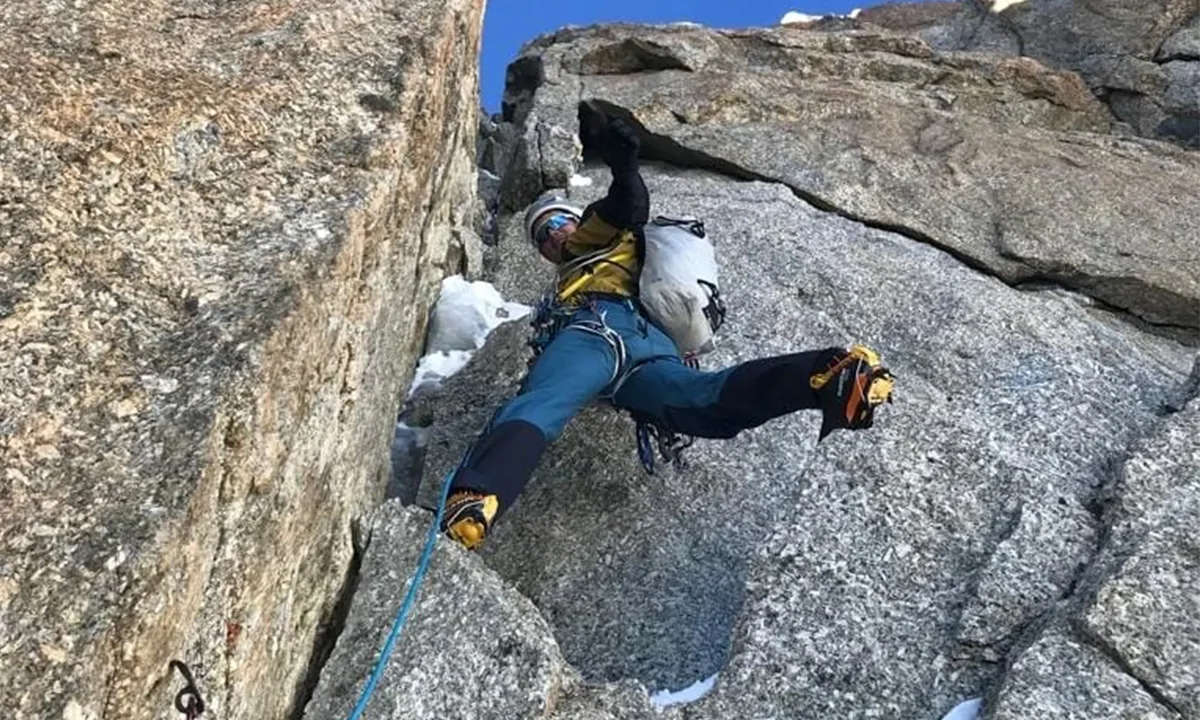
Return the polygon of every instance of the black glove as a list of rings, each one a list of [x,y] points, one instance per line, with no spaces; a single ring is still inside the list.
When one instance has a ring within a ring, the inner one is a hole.
[[[640,142],[637,134],[633,127],[624,119],[618,117],[610,119],[605,130],[601,152],[602,158],[607,165],[614,170],[625,169],[636,167]]]

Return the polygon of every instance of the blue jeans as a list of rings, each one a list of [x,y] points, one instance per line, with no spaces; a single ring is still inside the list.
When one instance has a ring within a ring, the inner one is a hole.
[[[572,417],[592,401],[601,397],[618,407],[644,415],[668,430],[697,437],[726,438],[798,409],[819,407],[816,395],[808,386],[808,378],[817,363],[835,348],[757,360],[722,370],[707,372],[686,366],[669,337],[644,317],[633,303],[601,300],[577,312],[545,348],[517,394],[498,410],[484,435],[476,442],[452,482],[452,487],[498,495],[502,511],[514,503],[548,444],[556,440]]]

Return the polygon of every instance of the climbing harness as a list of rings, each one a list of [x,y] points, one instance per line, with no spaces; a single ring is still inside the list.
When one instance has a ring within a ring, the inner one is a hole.
[[[591,311],[597,320],[573,319],[580,308],[569,309],[552,294],[545,294],[536,306],[530,323],[533,329],[532,338],[527,342],[534,352],[527,364],[532,367],[553,338],[560,332],[569,328],[597,335],[607,342],[612,349],[616,360],[608,385],[611,389],[600,398],[610,402],[628,378],[636,371],[638,367],[628,368],[628,355],[623,338],[606,323],[604,313],[593,299],[583,306]],[[655,448],[664,462],[679,470],[686,466],[681,452],[694,443],[694,438],[675,433],[657,423],[650,416],[630,412],[635,425],[635,436],[639,461],[648,474],[655,474]],[[699,363],[696,357],[683,358],[684,364],[697,369]],[[642,332],[646,332],[647,320],[638,313],[639,323]],[[633,299],[623,301],[636,311]]]
[[[445,475],[441,493],[434,520],[430,527],[421,556],[405,597],[395,618],[386,641],[369,678],[348,720],[360,720],[372,695],[376,688],[389,659],[399,635],[407,620],[415,601],[416,595],[423,580],[431,559],[433,549],[436,543],[452,481],[456,468]],[[460,466],[465,462],[465,457]]]
[[[196,720],[205,710],[205,704],[191,672],[185,663],[178,660],[171,660],[168,667],[177,670],[182,676],[186,684],[177,694],[174,701],[174,706],[177,711],[185,715],[188,720]]]
[[[568,324],[563,330],[576,330],[594,335],[602,339],[607,344],[613,352],[615,361],[608,382],[605,386],[614,387],[613,392],[609,396],[615,393],[615,384],[620,380],[627,365],[627,352],[624,340],[618,332],[614,330],[607,324],[605,312],[597,310],[594,303],[590,303],[590,308],[596,316],[597,320],[575,320]]]
[[[596,300],[592,299],[581,307],[571,308],[558,301],[554,296],[547,294],[542,297],[537,304],[530,322],[533,332],[528,344],[533,349],[533,355],[528,362],[530,368],[557,334],[565,330],[572,329],[598,336],[608,344],[614,355],[615,361],[608,385],[613,385],[620,380],[627,365],[627,351],[624,341],[618,332],[612,329],[606,322],[606,312],[600,309]],[[595,319],[576,318],[577,313],[584,309],[589,310]]]

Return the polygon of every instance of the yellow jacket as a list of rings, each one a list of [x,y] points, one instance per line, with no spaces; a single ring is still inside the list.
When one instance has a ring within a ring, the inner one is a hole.
[[[585,209],[579,226],[565,241],[567,259],[559,264],[558,296],[560,301],[570,306],[580,304],[587,293],[599,293],[636,298],[644,248],[642,229],[649,220],[649,194],[638,169],[636,150],[625,148],[626,155],[608,159],[612,180],[606,196]]]
[[[638,279],[641,267],[641,256],[637,229],[621,229],[608,223],[596,213],[585,213],[585,219],[566,241],[568,259],[559,265],[559,278],[557,288],[560,300],[570,305],[576,304],[583,294],[599,293],[636,298],[638,291]]]

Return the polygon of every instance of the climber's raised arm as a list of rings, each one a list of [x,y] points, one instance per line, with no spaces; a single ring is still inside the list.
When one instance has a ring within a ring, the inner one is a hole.
[[[568,241],[567,248],[570,253],[577,255],[611,244],[620,231],[638,229],[649,220],[649,194],[639,171],[638,156],[640,145],[636,132],[627,121],[615,117],[607,125],[600,150],[601,156],[612,172],[612,181],[606,196],[585,209],[581,225]]]

